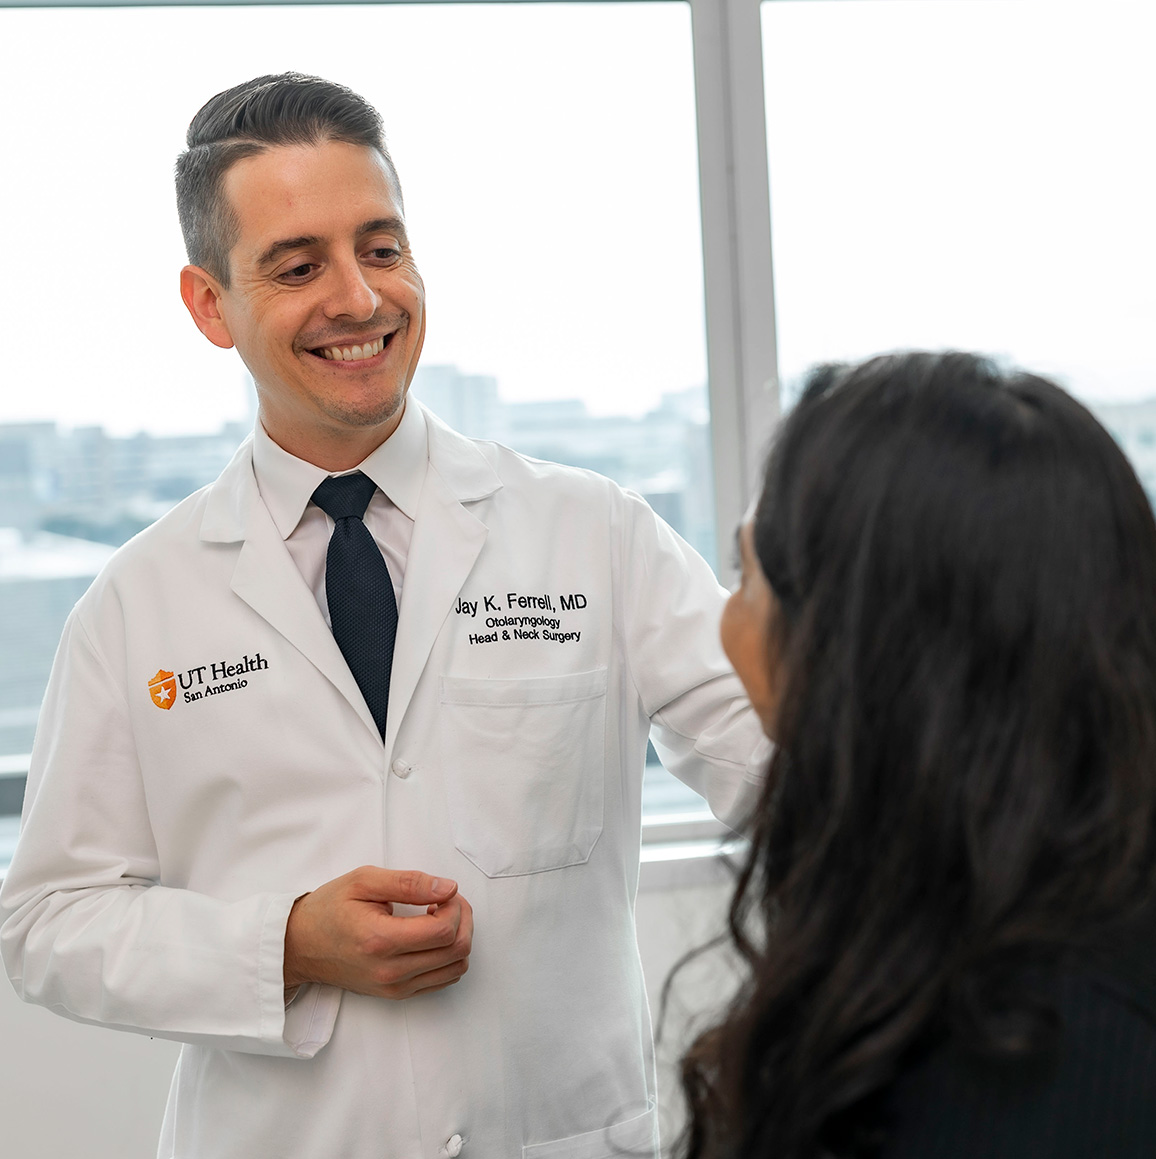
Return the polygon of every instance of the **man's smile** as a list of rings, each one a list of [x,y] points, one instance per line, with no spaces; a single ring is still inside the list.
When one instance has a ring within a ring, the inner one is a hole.
[[[360,344],[329,346],[315,348],[309,352],[332,361],[359,361],[371,358],[382,352],[392,333]]]
[[[331,344],[309,346],[305,348],[305,353],[324,360],[341,363],[352,362],[362,363],[377,358],[392,345],[392,341],[399,331],[395,330],[373,337],[359,337],[352,341],[348,339]]]

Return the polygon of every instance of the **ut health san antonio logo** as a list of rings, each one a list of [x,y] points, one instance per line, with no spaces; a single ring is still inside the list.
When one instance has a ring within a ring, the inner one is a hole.
[[[249,688],[249,676],[270,669],[270,662],[257,651],[252,655],[246,654],[235,662],[223,660],[177,672],[160,669],[147,681],[151,700],[157,707],[168,711],[176,701],[179,689],[183,703],[193,703],[225,693]]]
[[[161,669],[148,682],[149,691],[152,701],[157,707],[167,710],[171,708],[176,698],[176,680],[173,672]]]

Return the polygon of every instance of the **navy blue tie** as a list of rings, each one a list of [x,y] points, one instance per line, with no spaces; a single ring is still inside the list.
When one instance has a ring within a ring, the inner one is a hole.
[[[326,556],[326,593],[333,634],[361,691],[383,739],[385,734],[392,659],[398,620],[396,600],[386,562],[362,518],[377,485],[365,475],[359,472],[325,479],[313,493],[312,500],[335,521]]]

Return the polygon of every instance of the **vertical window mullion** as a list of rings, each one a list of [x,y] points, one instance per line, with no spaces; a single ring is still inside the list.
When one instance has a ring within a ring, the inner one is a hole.
[[[691,0],[697,108],[709,381],[713,438],[716,518],[721,578],[730,581],[729,544],[735,522],[753,493],[765,443],[778,412],[778,380],[759,0]]]

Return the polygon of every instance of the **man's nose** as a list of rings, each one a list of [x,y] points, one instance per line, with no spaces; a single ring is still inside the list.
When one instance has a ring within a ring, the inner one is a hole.
[[[331,318],[348,317],[361,321],[370,319],[379,309],[382,299],[367,279],[366,271],[354,260],[334,265],[331,269],[331,282],[325,306],[326,315]]]

